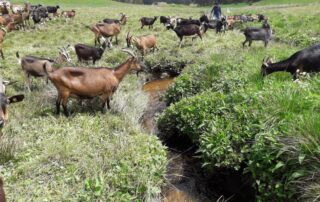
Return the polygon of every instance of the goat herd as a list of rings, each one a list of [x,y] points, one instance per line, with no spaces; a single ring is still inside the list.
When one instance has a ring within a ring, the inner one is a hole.
[[[23,72],[25,76],[27,89],[30,91],[30,76],[37,77],[45,77],[53,83],[58,92],[58,97],[56,103],[56,110],[59,115],[61,104],[65,115],[69,115],[67,104],[69,97],[81,99],[100,97],[103,111],[107,108],[110,109],[110,97],[116,90],[119,84],[127,73],[132,70],[140,71],[147,69],[142,61],[145,54],[148,49],[157,49],[157,40],[156,35],[146,35],[138,37],[131,35],[129,31],[126,35],[127,49],[121,49],[131,56],[121,64],[114,68],[100,68],[68,67],[54,68],[53,65],[57,64],[61,65],[65,62],[72,62],[68,52],[69,46],[60,48],[59,56],[54,60],[32,56],[25,56],[20,58],[19,52],[15,54],[19,59]],[[257,40],[263,41],[266,47],[272,36],[272,30],[266,17],[260,14],[258,15],[239,15],[224,17],[220,20],[210,20],[206,14],[197,19],[160,16],[160,21],[168,30],[172,29],[180,39],[179,48],[181,48],[182,41],[184,37],[198,37],[202,40],[203,34],[209,29],[215,29],[217,33],[235,28],[235,23],[242,23],[250,21],[258,21],[263,23],[261,28],[252,27],[248,27],[242,30],[245,36],[243,48],[247,42],[251,46],[252,41]],[[22,6],[14,5],[8,5],[4,2],[0,9],[2,16],[0,16],[0,52],[3,59],[2,45],[6,32],[18,29],[24,29],[30,25],[29,19],[31,18],[35,25],[55,17],[74,18],[76,13],[74,10],[58,13],[59,6],[51,7],[52,6],[34,5],[26,4]],[[119,19],[106,19],[91,26],[84,25],[91,30],[95,36],[95,46],[90,46],[83,44],[75,44],[75,51],[79,62],[92,60],[93,64],[101,58],[106,48],[112,46],[112,41],[113,37],[118,45],[118,36],[121,30],[121,26],[125,26],[128,18],[127,14],[121,13]],[[264,60],[261,71],[262,75],[265,76],[276,71],[286,71],[291,73],[295,80],[300,72],[316,72],[320,71],[320,45],[316,45],[297,52],[282,62],[274,63],[269,59]],[[17,95],[10,97],[5,96],[5,86],[10,82],[0,80],[0,131],[8,119],[8,112],[7,108],[10,104],[22,101],[25,95]],[[143,17],[139,20],[141,23],[141,30],[147,25],[151,30],[158,17]],[[139,50],[142,56],[140,60],[134,52],[129,49],[134,46]],[[2,191],[2,182],[0,178],[0,200],[5,197]]]

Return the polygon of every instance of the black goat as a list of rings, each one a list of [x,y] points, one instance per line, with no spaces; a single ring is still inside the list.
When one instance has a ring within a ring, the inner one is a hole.
[[[252,41],[256,40],[257,41],[264,41],[265,46],[266,48],[268,44],[272,37],[272,30],[270,26],[267,21],[264,21],[262,28],[251,27],[247,27],[244,31],[244,36],[245,34],[246,39],[243,43],[243,48],[248,41],[250,47],[252,43]]]
[[[120,17],[119,21],[118,19],[113,19],[107,18],[102,21],[105,23],[110,24],[114,23],[122,25],[125,25],[128,17],[126,14],[122,13],[120,13]]]
[[[206,22],[204,23],[209,23],[209,19],[207,15],[202,15],[199,19],[199,20],[201,23]]]
[[[60,8],[58,4],[57,6],[47,6],[47,9],[48,13],[52,13],[53,14],[57,13],[58,9]]]
[[[49,17],[47,8],[43,6],[39,6],[39,7],[33,10],[32,10],[30,14],[34,23],[34,24],[38,24],[47,18],[51,19]]]
[[[170,17],[162,16],[160,16],[160,24],[163,24],[165,27],[166,24],[170,23]]]
[[[221,33],[223,29],[223,31],[224,33],[228,25],[226,19],[223,17],[221,20],[217,21],[216,25],[215,29],[216,27],[216,33]]]
[[[200,26],[201,24],[200,20],[186,19],[178,19],[177,22],[177,26],[185,25],[194,24]]]
[[[177,27],[173,29],[180,40],[179,47],[180,49],[182,43],[183,37],[187,36],[189,37],[193,37],[193,38],[197,36],[202,40],[202,34],[206,32],[208,28],[208,24],[204,23],[203,25],[199,26],[195,24],[190,24],[177,26]]]
[[[320,72],[320,44],[303,49],[295,53],[287,59],[283,61],[275,63],[274,63],[269,59],[265,61],[266,60],[262,61],[264,62],[261,68],[261,72],[263,76],[265,76],[274,72],[280,71],[284,71],[288,72],[292,74],[294,80],[297,79],[299,73],[308,72]]]
[[[260,14],[257,14],[258,18],[258,22],[261,22],[267,19],[264,15]]]
[[[94,65],[96,61],[100,60],[102,56],[105,51],[106,47],[106,43],[103,43],[101,47],[99,48],[94,47],[82,44],[76,44],[75,47],[75,51],[79,62],[82,62],[82,60],[87,61],[92,60]]]
[[[143,17],[139,20],[141,23],[141,28],[142,30],[144,26],[149,26],[149,29],[153,28],[153,25],[155,21],[156,21],[158,17],[156,16],[153,18]]]

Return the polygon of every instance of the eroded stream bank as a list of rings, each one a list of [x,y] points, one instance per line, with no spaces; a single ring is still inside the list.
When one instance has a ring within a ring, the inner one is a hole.
[[[180,139],[171,139],[163,142],[168,148],[168,158],[169,162],[166,177],[166,185],[162,188],[163,202],[182,202],[191,201],[195,202],[218,201],[220,202],[225,201],[254,201],[254,190],[252,189],[250,179],[247,177],[242,175],[242,171],[237,172],[223,171],[219,171],[215,173],[208,173],[202,168],[200,158],[197,158],[196,149],[191,143]],[[143,118],[143,125],[146,130],[152,134],[159,135],[159,133],[155,119],[157,113],[161,113],[166,107],[166,105],[162,98],[162,96],[168,88],[174,81],[173,77],[172,78],[158,79],[149,82],[144,85],[143,90],[148,93],[149,97],[148,106]]]

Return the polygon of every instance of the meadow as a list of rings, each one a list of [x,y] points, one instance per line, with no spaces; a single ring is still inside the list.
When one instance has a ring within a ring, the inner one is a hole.
[[[120,50],[125,47],[125,35],[129,31],[136,36],[153,33],[157,34],[159,50],[146,56],[145,63],[151,67],[159,64],[164,68],[170,64],[178,68],[179,64],[187,64],[181,75],[177,78],[164,97],[169,106],[158,118],[158,125],[161,131],[160,137],[165,140],[178,133],[181,137],[190,139],[198,148],[197,156],[201,158],[204,169],[208,172],[219,169],[242,170],[252,176],[253,181],[252,186],[256,189],[257,201],[284,201],[296,199],[306,201],[316,201],[320,195],[319,172],[319,114],[319,76],[316,75],[301,79],[300,83],[294,83],[289,73],[275,73],[263,79],[259,73],[263,58],[269,56],[278,61],[286,58],[296,51],[320,42],[319,13],[320,5],[311,0],[300,5],[275,8],[272,1],[263,1],[252,6],[244,6],[229,5],[222,8],[230,10],[230,14],[249,13],[262,13],[269,17],[271,25],[276,31],[274,39],[268,48],[264,48],[261,42],[253,43],[253,47],[243,49],[241,45],[245,38],[239,29],[246,25],[242,25],[237,29],[218,35],[210,29],[204,36],[203,43],[198,39],[192,42],[188,38],[179,50],[178,39],[173,31],[168,31],[157,21],[153,30],[145,29],[141,30],[139,20],[141,16],[177,15],[181,17],[198,16],[209,11],[210,7],[192,7],[180,5],[151,6],[126,4],[109,1],[58,1],[63,10],[76,9],[75,19],[66,23],[61,19],[52,20],[38,30],[32,29],[8,33],[4,43],[5,60],[1,61],[0,75],[7,80],[19,81],[6,89],[9,95],[23,92],[26,98],[23,102],[10,107],[10,121],[3,131],[0,147],[0,175],[5,179],[5,189],[9,201],[157,201],[161,199],[161,188],[166,182],[167,149],[158,137],[147,132],[141,125],[141,118],[148,104],[148,96],[142,89],[146,75],[138,76],[129,74],[120,85],[111,102],[111,110],[105,114],[100,113],[100,104],[98,100],[85,101],[81,103],[75,100],[70,101],[71,117],[57,116],[53,113],[56,91],[52,84],[46,85],[44,79],[34,79],[31,93],[27,92],[24,86],[24,77],[15,55],[18,50],[21,55],[31,55],[55,58],[58,54],[58,48],[69,44],[84,43],[94,45],[94,34],[84,26],[93,24],[105,18],[118,18],[119,12],[125,12],[129,17],[127,25],[122,27],[119,45],[107,50],[97,66],[115,67],[129,57]],[[57,1],[32,1],[29,2],[56,5]],[[71,51],[72,63],[76,63],[75,52]],[[258,23],[249,23],[248,25],[262,26]]]

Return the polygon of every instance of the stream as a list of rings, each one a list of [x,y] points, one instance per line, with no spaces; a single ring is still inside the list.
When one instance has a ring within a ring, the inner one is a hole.
[[[167,169],[166,180],[166,184],[162,189],[163,202],[182,202],[191,201],[195,202],[212,201],[217,201],[216,195],[215,197],[206,190],[207,185],[206,185],[204,177],[199,171],[202,170],[200,160],[194,157],[194,148],[181,148],[177,147],[173,144],[169,144],[164,143],[168,148],[168,157],[169,163]],[[155,135],[158,135],[157,125],[155,119],[156,114],[162,112],[166,107],[165,102],[161,100],[161,97],[172,83],[174,82],[173,78],[166,78],[164,79],[157,79],[149,82],[144,85],[143,89],[149,96],[148,106],[143,118],[142,124],[147,131]]]
[[[166,177],[165,175],[166,184],[162,189],[162,201],[167,202],[211,202],[215,201],[220,202],[229,202],[234,201],[247,202],[256,201],[255,196],[255,191],[252,185],[253,183],[249,173],[244,176],[242,168],[238,171],[230,170],[215,170],[210,172],[205,170],[202,166],[201,160],[196,152],[196,149],[191,142],[186,141],[181,138],[171,138],[170,140],[162,141],[168,148],[168,162]],[[174,82],[174,78],[165,78],[161,79],[156,79],[144,84],[143,89],[149,96],[148,106],[146,111],[143,116],[142,123],[143,127],[150,133],[155,135],[159,135],[159,133],[155,119],[156,115],[161,112],[167,107],[162,97],[171,84]]]

